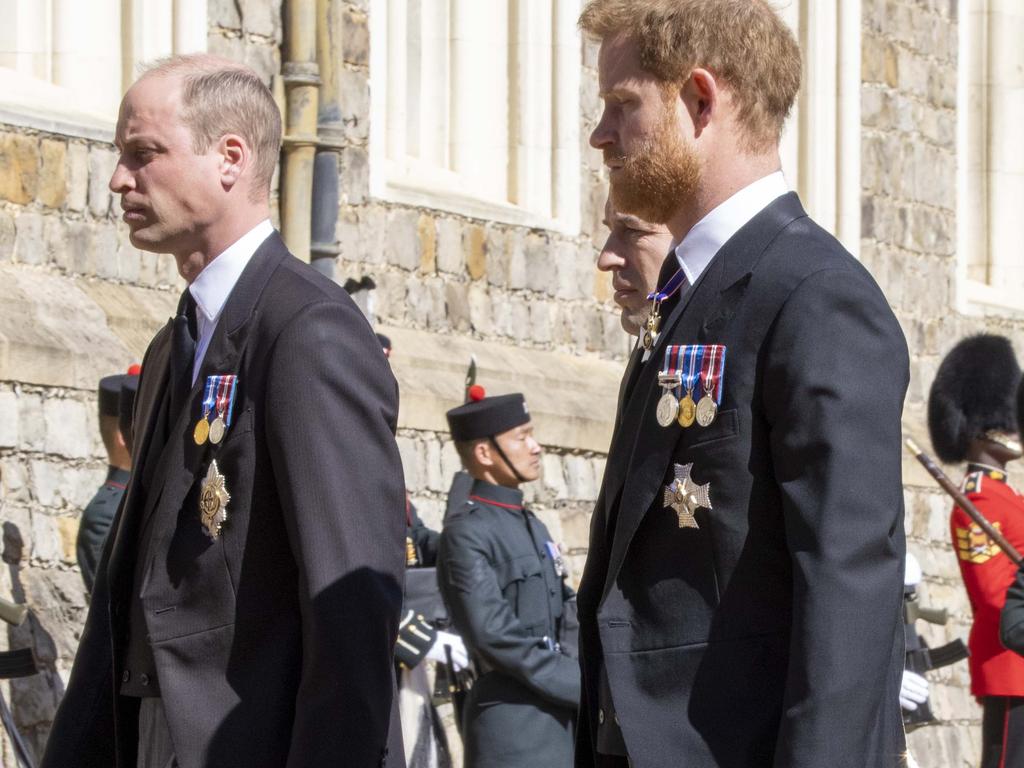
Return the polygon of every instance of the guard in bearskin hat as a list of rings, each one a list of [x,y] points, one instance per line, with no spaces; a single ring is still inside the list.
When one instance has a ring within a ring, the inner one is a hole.
[[[1022,457],[1015,405],[1016,393],[1021,380],[1021,371],[1009,339],[984,333],[964,339],[953,348],[940,365],[928,399],[928,423],[934,451],[945,463],[968,463],[962,490],[974,505],[1018,550],[1024,550],[1024,500],[1007,482],[1006,464]],[[982,768],[1011,768],[1024,765],[1024,658],[1004,647],[1000,640],[1000,615],[1017,571],[1016,566],[964,511],[955,507],[951,517],[952,540],[974,616],[969,640],[971,689],[983,707],[983,737]]]

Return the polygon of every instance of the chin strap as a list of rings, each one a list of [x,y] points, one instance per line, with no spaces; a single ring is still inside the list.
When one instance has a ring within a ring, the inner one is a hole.
[[[530,482],[525,478],[523,477],[515,466],[510,460],[497,442],[494,436],[490,436],[488,439],[503,460],[510,469],[516,478],[521,483]]]

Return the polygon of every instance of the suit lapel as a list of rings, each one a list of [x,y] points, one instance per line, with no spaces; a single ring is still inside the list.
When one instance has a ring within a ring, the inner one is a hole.
[[[108,563],[108,581],[112,586],[118,583],[117,579],[124,571],[126,549],[134,552],[137,537],[137,523],[140,515],[135,511],[141,495],[145,500],[147,484],[154,472],[148,465],[156,456],[157,447],[166,440],[166,423],[165,412],[173,320],[169,319],[167,323],[155,337],[145,363],[140,383],[135,412],[136,435],[132,460],[133,470],[123,505],[112,533],[115,537]]]
[[[209,442],[199,447],[192,438],[193,427],[202,414],[202,397],[205,381],[209,375],[237,374],[249,337],[249,332],[257,303],[273,272],[288,253],[276,231],[257,250],[239,278],[226,303],[184,408],[177,414],[170,414],[171,427],[154,475],[152,490],[148,495],[141,523],[144,527],[157,508],[178,511],[183,503],[212,447]],[[248,383],[239,379],[236,385],[241,391]],[[176,517],[163,515],[172,525]],[[238,414],[236,398],[235,419]]]
[[[709,329],[734,313],[760,257],[779,233],[797,218],[806,216],[795,193],[789,193],[777,199],[747,223],[722,247],[697,281],[672,312],[653,350],[649,364],[644,366],[628,401],[620,430],[609,454],[603,491],[606,504],[619,503],[605,587],[605,594],[617,575],[634,533],[662,486],[671,454],[680,436],[679,427],[661,428],[652,413],[661,392],[657,385],[658,363],[670,338],[673,344],[699,343]]]

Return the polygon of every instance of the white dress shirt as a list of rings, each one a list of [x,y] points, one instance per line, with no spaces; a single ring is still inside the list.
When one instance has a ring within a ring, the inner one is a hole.
[[[243,271],[258,248],[274,230],[272,223],[267,218],[250,230],[210,262],[188,288],[197,305],[196,317],[198,337],[196,343],[191,383],[194,385],[224,306]]]
[[[790,191],[782,172],[777,171],[762,178],[745,187],[717,206],[692,227],[675,249],[676,257],[690,286],[694,285],[704,270],[723,245],[739,230],[773,201]]]

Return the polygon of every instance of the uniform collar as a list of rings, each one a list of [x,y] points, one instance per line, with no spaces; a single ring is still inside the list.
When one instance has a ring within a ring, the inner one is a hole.
[[[259,247],[273,231],[273,226],[268,218],[251,229],[211,261],[201,272],[189,287],[203,320],[210,322],[216,321],[234,287],[249,261]]]
[[[516,510],[523,510],[523,492],[516,488],[510,488],[493,484],[482,480],[474,480],[469,496],[469,500],[485,503],[504,508]]]
[[[975,463],[969,463],[967,469],[967,474],[970,475],[978,473],[982,473],[985,477],[1005,483],[1007,483],[1007,473],[994,467],[985,464]]]
[[[777,171],[752,183],[735,193],[707,214],[690,229],[675,249],[675,255],[679,265],[685,273],[689,285],[694,285],[704,270],[723,245],[746,224],[776,199],[790,191],[781,171]]]

